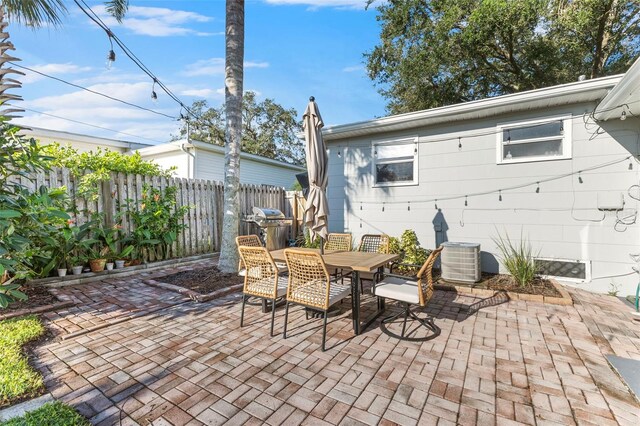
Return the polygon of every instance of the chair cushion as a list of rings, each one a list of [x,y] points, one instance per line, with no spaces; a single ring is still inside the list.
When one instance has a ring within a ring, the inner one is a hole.
[[[329,307],[343,299],[351,294],[351,285],[343,285],[336,283],[332,282],[330,286],[329,297]]]
[[[417,282],[396,277],[386,277],[374,286],[374,294],[377,296],[396,300],[413,304],[419,304],[419,299]]]

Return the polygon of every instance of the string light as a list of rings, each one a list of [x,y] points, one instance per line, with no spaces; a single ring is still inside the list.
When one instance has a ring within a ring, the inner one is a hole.
[[[465,195],[465,199],[464,203],[465,207],[469,205],[468,204],[467,195]]]
[[[337,155],[340,159],[341,157],[341,150],[339,149],[337,153]]]
[[[386,211],[385,210],[385,202],[383,202],[382,205],[382,212]]]
[[[628,170],[633,170],[633,163],[631,158],[630,157],[628,168]]]
[[[437,200],[438,201],[436,198],[435,202],[434,207],[435,205],[435,210],[438,210]]]
[[[626,115],[626,111],[623,110],[621,114],[620,120],[622,121],[626,120],[627,116]]]
[[[407,210],[410,211],[411,209],[410,205],[410,201],[408,201],[408,203]]]
[[[362,211],[363,210],[362,201],[360,204],[360,210]]]
[[[539,182],[536,182],[537,185],[536,190],[535,192],[538,193],[540,193],[540,186]]]
[[[116,60],[116,55],[114,50],[113,49],[113,41],[112,39],[113,35],[110,31],[106,30],[110,44],[110,49],[108,53],[107,58],[106,66],[109,71],[112,67],[113,62]]]
[[[157,80],[154,78],[152,87],[151,98],[154,102],[155,101],[158,99],[157,93],[155,91],[155,87]]]
[[[578,174],[578,181],[581,185],[583,182],[583,180],[581,175],[581,171],[579,171]]]
[[[458,148],[461,149],[462,149],[461,137],[458,137]]]
[[[502,197],[501,190],[499,190],[499,201],[502,201]]]

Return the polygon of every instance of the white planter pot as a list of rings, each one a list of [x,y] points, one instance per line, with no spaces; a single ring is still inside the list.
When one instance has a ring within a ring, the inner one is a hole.
[[[109,262],[107,263],[106,264],[106,270],[113,270],[114,268],[114,263]]]
[[[58,275],[60,277],[65,277],[67,273],[67,269],[65,268],[59,268],[61,269],[57,269]]]
[[[120,269],[124,268],[125,260],[117,260],[116,259],[115,264],[116,269]]]
[[[73,265],[72,270],[73,275],[80,275],[82,273],[84,266],[74,266]]]

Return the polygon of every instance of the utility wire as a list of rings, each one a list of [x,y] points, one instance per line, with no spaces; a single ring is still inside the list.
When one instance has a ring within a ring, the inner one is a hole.
[[[63,120],[95,128],[112,132],[129,136],[154,142],[154,144],[162,144],[163,142],[156,140],[124,132],[100,126],[68,118],[52,114],[23,107],[21,107],[23,110]]]
[[[74,2],[80,9],[87,16],[97,25],[104,30],[109,38],[114,40],[119,47],[120,47],[127,57],[146,74],[172,99],[179,104],[181,108],[185,110],[187,114],[197,119],[197,117],[172,91],[161,82],[158,78],[113,32],[91,8],[84,0],[74,0]]]
[[[12,62],[8,62],[13,66],[24,69],[37,74],[80,89],[106,98],[117,102],[146,111],[169,118],[170,119],[175,120],[178,118],[173,116],[157,111],[119,99],[103,93],[90,89],[74,83],[69,82],[60,78],[50,75],[44,73],[35,69]]]

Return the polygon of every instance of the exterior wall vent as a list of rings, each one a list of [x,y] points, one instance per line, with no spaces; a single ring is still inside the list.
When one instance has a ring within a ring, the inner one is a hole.
[[[481,281],[481,257],[480,244],[476,243],[445,242],[441,257],[442,278],[446,280],[473,283]]]
[[[550,258],[536,258],[535,261],[539,274],[544,276],[581,282],[586,281],[590,281],[590,262],[581,260],[556,259]]]

